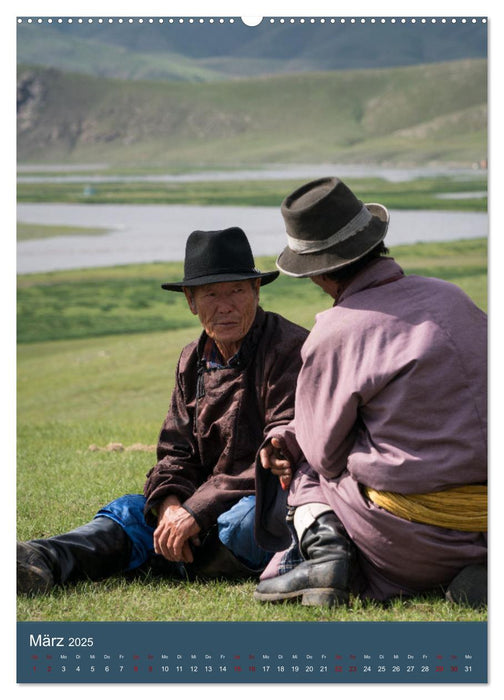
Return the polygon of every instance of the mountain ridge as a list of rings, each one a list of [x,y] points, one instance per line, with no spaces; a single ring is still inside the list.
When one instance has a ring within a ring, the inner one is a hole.
[[[299,19],[293,23],[276,21],[272,24],[265,18],[258,27],[249,27],[241,21],[210,24],[208,20],[170,24],[168,20],[139,23],[138,18],[134,24],[113,22],[32,23],[20,22],[17,31],[18,62],[58,68],[92,75],[133,79],[156,79],[202,81],[279,73],[348,70],[375,67],[391,67],[444,62],[469,58],[487,58],[487,29],[484,23],[431,23],[381,24],[321,21],[300,23]]]

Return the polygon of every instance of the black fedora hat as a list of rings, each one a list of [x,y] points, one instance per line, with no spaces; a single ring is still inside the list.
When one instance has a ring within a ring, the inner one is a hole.
[[[382,204],[363,204],[339,178],[329,177],[312,181],[298,188],[282,202],[281,209],[286,228],[288,244],[275,263],[282,272],[294,277],[310,277],[339,269],[361,258],[383,240],[388,229],[389,213]]]
[[[261,285],[268,284],[278,277],[279,271],[267,272],[263,273],[256,269],[251,247],[243,230],[237,227],[233,227],[222,230],[216,231],[193,231],[188,238],[186,244],[184,268],[184,279],[179,282],[161,284],[163,289],[174,291],[183,291],[183,287],[191,287],[220,282],[261,278]]]

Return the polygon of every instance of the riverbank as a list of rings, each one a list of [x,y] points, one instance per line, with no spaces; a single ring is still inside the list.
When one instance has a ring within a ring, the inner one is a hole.
[[[211,173],[188,176],[151,175],[137,176],[73,175],[27,177],[18,177],[17,202],[48,203],[118,204],[178,204],[200,206],[279,206],[284,197],[309,179],[304,170],[298,170],[295,176],[271,179],[267,175],[268,171],[249,172],[246,179],[244,173]],[[407,170],[390,172],[387,177],[348,176],[344,182],[365,201],[384,203],[387,207],[402,210],[419,209],[469,211],[487,211],[487,171],[479,171],[437,175],[426,169],[421,177],[414,169],[407,180]],[[333,166],[311,170],[311,178],[336,174],[343,177]],[[282,171],[285,177],[290,171]]]
[[[55,203],[36,204],[18,204],[17,214],[18,222],[55,227],[76,227],[76,235],[19,241],[17,247],[17,269],[19,274],[140,263],[183,261],[187,236],[194,229],[216,230],[238,225],[245,230],[255,255],[277,256],[286,244],[285,227],[279,207],[200,206],[196,205],[62,204]],[[487,237],[488,233],[488,215],[484,212],[416,210],[392,210],[387,240],[389,246]],[[83,235],[82,226],[105,229],[106,235]],[[364,201],[384,201],[368,198]]]

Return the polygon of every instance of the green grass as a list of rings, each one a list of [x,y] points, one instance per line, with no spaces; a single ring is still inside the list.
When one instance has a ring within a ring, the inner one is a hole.
[[[60,236],[79,235],[83,236],[96,235],[104,235],[108,229],[87,227],[71,226],[50,225],[17,223],[17,241],[22,241],[49,238]]]
[[[145,265],[134,265],[50,273],[23,275],[18,279],[18,343],[34,343],[42,341],[151,332],[173,332],[178,330],[199,328],[197,318],[188,313],[183,294],[166,292],[159,287],[163,281],[181,279],[183,275],[181,263],[157,263]],[[458,284],[467,290],[480,306],[486,309],[486,239],[445,244],[420,244],[396,247],[392,252],[404,266],[407,272],[442,277]],[[301,325],[312,327],[315,309],[326,308],[330,303],[329,298],[308,280],[297,280],[281,275],[274,283],[261,289],[262,304],[268,309],[274,309]],[[265,270],[275,269],[273,256],[256,260],[259,268]]]
[[[85,185],[73,183],[18,183],[17,193],[19,202],[46,202],[102,204],[106,203],[139,204],[231,205],[236,206],[278,206],[287,193],[304,184],[304,179],[292,180],[193,182],[189,188],[186,183],[112,182],[94,184],[91,190]],[[366,202],[380,201],[392,209],[425,209],[475,211],[487,211],[487,197],[439,198],[439,194],[468,193],[487,191],[486,175],[476,175],[469,178],[441,177],[419,178],[410,182],[389,182],[376,178],[345,178],[345,182]]]
[[[452,605],[434,596],[420,596],[413,600],[397,600],[388,605],[382,605],[372,601],[364,602],[357,598],[352,599],[349,607],[329,610],[315,607],[305,607],[294,603],[264,604],[254,601],[252,596],[256,584],[252,581],[231,584],[225,581],[197,582],[169,581],[146,574],[135,577],[115,577],[99,583],[81,582],[71,589],[57,590],[46,596],[32,599],[18,598],[18,621],[56,620],[72,622],[76,620],[89,621],[195,621],[312,622],[401,622],[447,621],[451,622],[486,621],[486,611],[475,611],[459,605]],[[109,611],[113,599],[113,614]]]
[[[17,535],[19,539],[50,536],[87,522],[102,505],[126,492],[140,492],[148,469],[155,463],[155,453],[143,450],[154,445],[169,402],[176,362],[181,348],[200,333],[198,324],[184,307],[183,296],[159,289],[160,280],[178,278],[182,267],[175,263],[167,265],[143,265],[20,276],[19,297],[17,372]],[[328,611],[293,605],[260,605],[251,598],[255,583],[203,583],[171,582],[144,575],[137,577],[116,577],[101,583],[84,582],[39,598],[18,598],[18,620],[401,620],[485,620],[487,611],[476,612],[464,607],[449,605],[439,598],[425,596],[385,606],[354,600],[350,608]],[[486,309],[486,240],[396,247],[392,252],[407,272],[442,276],[462,286],[482,309]],[[283,275],[262,290],[262,306],[281,313],[309,329],[317,311],[330,306],[331,300],[308,280],[293,280]],[[132,302],[136,296],[143,298],[145,321]],[[272,269],[273,259],[257,259],[259,268]],[[91,448],[105,448],[111,443],[122,443],[124,451]],[[59,325],[52,324],[55,317],[64,319]],[[159,328],[159,318],[164,318],[164,327]]]

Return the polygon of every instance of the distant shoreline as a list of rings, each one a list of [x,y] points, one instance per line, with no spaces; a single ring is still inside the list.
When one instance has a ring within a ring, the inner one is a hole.
[[[440,171],[429,168],[376,170],[371,168],[324,166],[303,166],[296,170],[287,169],[281,170],[192,173],[176,175],[148,173],[134,175],[118,174],[112,176],[84,175],[18,177],[17,192],[18,203],[115,204],[153,204],[166,205],[278,207],[285,196],[309,180],[324,176],[337,176],[343,179],[363,201],[374,202],[379,201],[389,208],[416,210],[423,209],[469,211],[487,211],[487,170],[452,170]]]

